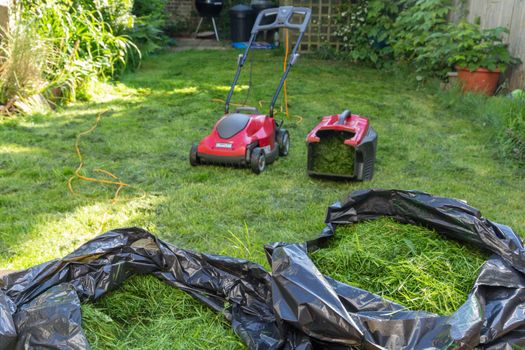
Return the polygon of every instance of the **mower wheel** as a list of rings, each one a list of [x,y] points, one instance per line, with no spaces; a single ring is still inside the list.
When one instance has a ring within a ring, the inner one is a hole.
[[[197,151],[198,146],[195,144],[193,144],[190,151],[190,156],[189,158],[191,166],[196,166],[200,164],[200,162],[198,158]]]
[[[257,147],[253,149],[251,154],[250,161],[251,168],[254,173],[259,174],[265,170],[266,166],[266,157],[264,152],[261,148]]]
[[[289,152],[290,144],[290,140],[288,131],[285,129],[280,129],[277,134],[277,141],[279,148],[279,155],[282,156],[287,156]]]

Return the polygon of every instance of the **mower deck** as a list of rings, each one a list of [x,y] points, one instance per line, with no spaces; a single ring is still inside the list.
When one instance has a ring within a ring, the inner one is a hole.
[[[277,127],[274,118],[265,115],[253,114],[231,113],[224,116],[217,122],[211,133],[198,144],[193,146],[190,155],[190,161],[192,165],[209,164],[246,167],[251,167],[254,172],[259,173],[264,170],[266,165],[275,161],[279,155],[286,156],[289,148],[289,138],[286,130]]]

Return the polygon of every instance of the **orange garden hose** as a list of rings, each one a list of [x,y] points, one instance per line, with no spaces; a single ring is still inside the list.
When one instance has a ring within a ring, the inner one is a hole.
[[[94,131],[97,127],[101,119],[102,115],[108,112],[107,110],[97,114],[96,120],[94,124],[89,129],[78,134],[76,138],[75,145],[76,153],[80,163],[76,169],[74,175],[68,179],[67,184],[69,190],[73,195],[75,192],[72,185],[72,181],[76,178],[85,181],[106,184],[114,185],[118,186],[113,199],[113,203],[117,201],[120,191],[125,187],[129,187],[130,185],[119,180],[117,176],[110,172],[106,170],[102,169],[94,169],[94,172],[102,173],[110,177],[115,180],[102,179],[90,177],[85,176],[80,173],[84,165],[82,154],[80,148],[80,141],[81,137],[89,134]]]

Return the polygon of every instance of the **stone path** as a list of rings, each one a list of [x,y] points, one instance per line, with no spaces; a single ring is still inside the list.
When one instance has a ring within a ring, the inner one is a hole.
[[[229,41],[222,41],[218,42],[214,39],[202,38],[198,38],[180,37],[175,39],[176,41],[176,46],[174,47],[174,51],[182,51],[192,49],[198,49],[196,50],[205,49],[209,49],[224,50],[231,47]]]

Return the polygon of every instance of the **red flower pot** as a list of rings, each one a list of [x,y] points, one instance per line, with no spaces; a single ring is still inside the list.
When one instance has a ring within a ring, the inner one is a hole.
[[[496,89],[498,82],[500,74],[500,70],[491,71],[483,68],[479,68],[474,71],[470,71],[469,69],[460,67],[455,67],[458,72],[458,78],[462,85],[462,90],[465,92],[475,92],[482,93],[489,96],[493,95]]]

